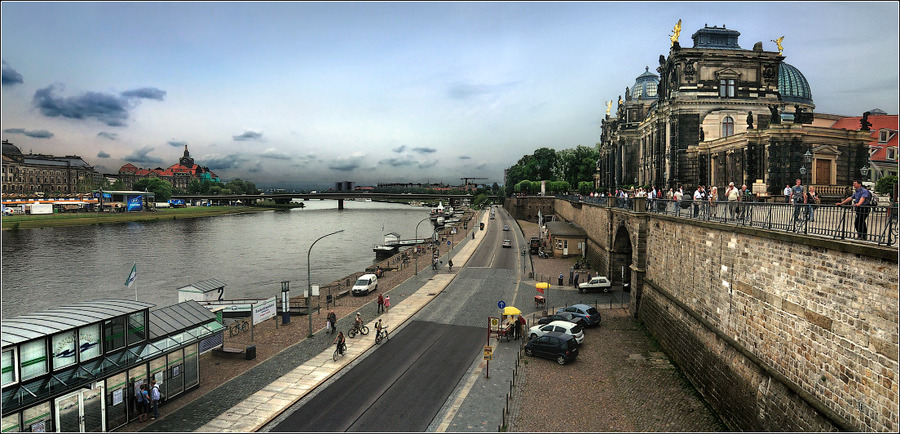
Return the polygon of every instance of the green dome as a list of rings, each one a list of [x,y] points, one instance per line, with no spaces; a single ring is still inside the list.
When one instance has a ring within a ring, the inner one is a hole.
[[[782,62],[779,66],[778,79],[778,88],[782,101],[798,103],[804,103],[813,105],[810,87],[803,74],[796,68],[791,65]]]

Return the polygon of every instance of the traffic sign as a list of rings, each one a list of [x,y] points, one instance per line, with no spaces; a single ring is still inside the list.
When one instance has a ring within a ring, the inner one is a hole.
[[[447,242],[448,247],[450,244],[451,246],[451,242],[449,239]]]
[[[484,346],[484,360],[492,360],[492,346]]]
[[[491,325],[491,327],[495,327],[493,328],[499,327],[499,319],[495,317],[491,317],[490,321]]]
[[[502,300],[501,299],[498,303],[498,308],[500,309],[502,309],[507,306],[506,305],[504,301]]]

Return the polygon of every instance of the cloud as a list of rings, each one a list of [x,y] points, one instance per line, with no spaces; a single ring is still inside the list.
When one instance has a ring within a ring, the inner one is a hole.
[[[378,165],[388,165],[394,167],[406,167],[415,165],[416,163],[414,160],[406,158],[390,158],[379,161]]]
[[[355,153],[351,155],[346,157],[339,157],[333,160],[334,161],[327,166],[333,170],[349,172],[354,170],[360,167],[365,156],[364,154]]]
[[[437,165],[438,161],[439,160],[426,160],[419,163],[418,162],[418,167],[421,169],[426,169],[431,168]]]
[[[127,91],[121,93],[120,95],[125,98],[151,99],[161,101],[163,100],[167,93],[168,92],[155,88],[146,87]]]
[[[155,149],[154,147],[144,147],[140,149],[135,151],[131,154],[122,159],[126,161],[132,163],[137,163],[138,166],[147,165],[147,166],[160,165],[164,163],[160,158],[147,155],[147,154]]]
[[[471,159],[471,157],[466,155],[462,155],[458,157],[458,159],[463,160],[467,160]]]
[[[206,166],[211,170],[231,169],[239,167],[240,163],[243,159],[242,157],[236,154],[229,154],[223,157],[208,157],[203,159]]]
[[[432,153],[437,152],[437,149],[424,147],[417,147],[412,149],[412,151],[420,153]]]
[[[97,136],[105,138],[111,140],[116,140],[118,134],[116,133],[112,133],[103,131],[97,134]]]
[[[247,130],[245,132],[239,135],[233,136],[233,140],[238,141],[258,140],[262,138],[263,134],[262,132],[258,132]]]
[[[44,116],[51,117],[62,117],[79,120],[93,118],[98,120],[110,126],[125,126],[129,116],[129,112],[137,103],[132,100],[145,98],[161,100],[166,91],[150,88],[145,88],[124,92],[119,96],[107,93],[93,92],[88,92],[76,97],[61,97],[54,95],[57,85],[51,85],[47,87],[36,91],[33,98],[33,103]]]
[[[406,146],[405,145],[401,145],[400,147],[392,149],[393,152],[398,153],[402,153],[406,148]]]
[[[4,59],[2,62],[2,85],[11,85],[20,84],[24,83],[23,76],[19,73],[10,67]]]
[[[107,153],[101,150],[101,151],[98,152],[97,157],[100,158],[109,158],[110,156],[111,155]]]
[[[277,151],[273,148],[269,148],[262,152],[259,156],[263,158],[266,158],[280,160],[289,160],[292,158],[285,154],[281,153]]]
[[[29,137],[36,138],[51,138],[55,135],[47,130],[27,130],[20,128],[9,128],[2,131],[12,134],[22,134]]]
[[[184,147],[187,145],[187,141],[179,141],[171,140],[167,142],[167,144],[173,147],[179,148]]]

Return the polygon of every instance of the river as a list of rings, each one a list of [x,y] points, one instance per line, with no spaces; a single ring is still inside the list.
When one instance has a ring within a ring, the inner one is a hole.
[[[313,247],[310,264],[312,284],[325,285],[376,263],[372,246],[382,244],[385,232],[398,232],[404,240],[414,238],[417,223],[428,216],[429,208],[390,203],[345,201],[345,210],[338,210],[336,200],[305,201],[306,208],[190,219],[34,229],[2,232],[2,301],[0,315],[7,318],[75,302],[106,298],[135,299],[163,306],[177,303],[177,288],[211,278],[225,282],[225,298],[264,298],[281,295],[281,281],[290,281],[292,296],[300,295],[307,284],[307,253],[313,241],[326,234],[343,229],[341,233],[324,238]],[[418,226],[419,238],[430,237],[433,227],[429,220]],[[133,287],[124,286],[133,264],[137,264],[137,276]]]

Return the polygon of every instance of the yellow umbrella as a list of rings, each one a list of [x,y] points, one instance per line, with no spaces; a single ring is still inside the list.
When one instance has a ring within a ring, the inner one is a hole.
[[[518,309],[509,305],[502,310],[503,315],[512,315],[512,316],[516,315],[520,315],[522,312]]]

